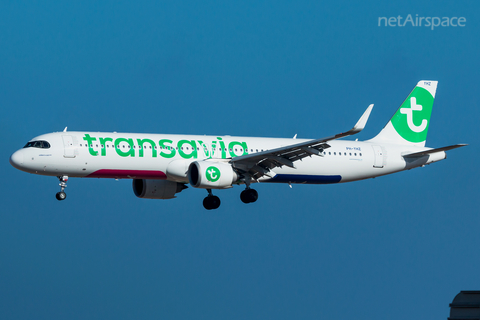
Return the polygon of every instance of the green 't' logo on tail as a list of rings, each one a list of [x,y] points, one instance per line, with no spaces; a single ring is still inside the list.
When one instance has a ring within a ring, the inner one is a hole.
[[[391,123],[399,135],[406,140],[413,143],[422,142],[426,140],[432,109],[434,99],[431,93],[427,90],[417,85],[392,118]]]

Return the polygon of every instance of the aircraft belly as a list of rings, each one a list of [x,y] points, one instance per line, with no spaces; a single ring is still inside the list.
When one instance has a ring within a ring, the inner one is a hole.
[[[363,152],[362,156],[358,157],[341,155],[326,155],[323,157],[317,157],[307,158],[302,161],[295,162],[296,169],[286,167],[273,169],[276,175],[273,178],[264,180],[266,182],[299,183],[312,184],[325,184],[340,183],[361,180],[400,171],[405,168],[405,162],[401,161],[400,157],[390,157],[383,168],[378,168],[374,167],[374,156],[373,152]]]
[[[119,158],[114,155],[105,157],[91,157],[85,154],[81,154],[75,158],[66,158],[60,157],[50,163],[48,172],[45,174],[52,175],[67,175],[71,177],[113,178],[120,179],[126,178],[127,179],[166,179],[165,169],[170,159],[152,158]]]

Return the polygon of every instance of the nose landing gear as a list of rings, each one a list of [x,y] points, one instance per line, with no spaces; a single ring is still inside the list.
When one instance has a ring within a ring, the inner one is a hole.
[[[207,189],[208,193],[208,195],[203,201],[203,206],[208,210],[217,209],[220,205],[221,201],[220,201],[219,197],[213,195],[211,189]]]
[[[68,176],[58,176],[58,178],[60,182],[59,184],[61,188],[61,191],[57,193],[56,194],[56,199],[60,201],[66,199],[66,194],[64,191],[64,190],[67,186]]]
[[[245,203],[252,203],[258,200],[258,192],[254,189],[252,189],[248,188],[241,192],[240,197],[242,202]]]

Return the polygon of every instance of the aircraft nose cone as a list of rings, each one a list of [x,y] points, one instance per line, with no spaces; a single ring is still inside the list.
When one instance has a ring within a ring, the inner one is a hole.
[[[20,169],[24,162],[24,154],[22,151],[24,150],[19,150],[17,151],[11,155],[10,160],[10,164],[14,167],[18,169]]]

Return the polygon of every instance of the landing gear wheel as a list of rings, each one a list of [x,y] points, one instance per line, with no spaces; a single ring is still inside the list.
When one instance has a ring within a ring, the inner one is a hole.
[[[209,210],[213,209],[211,207],[210,199],[209,198],[211,197],[205,197],[203,201],[203,205],[205,209]]]
[[[203,199],[203,206],[208,210],[216,209],[220,206],[221,202],[218,196],[210,195]]]
[[[241,192],[240,197],[242,202],[245,203],[252,203],[258,200],[258,192],[254,189],[245,189],[245,190]]]
[[[56,199],[60,201],[63,200],[67,199],[66,198],[66,193],[62,191],[57,193],[56,194]]]
[[[66,199],[66,194],[64,191],[64,190],[67,186],[68,176],[64,175],[63,176],[59,176],[56,178],[58,178],[60,182],[59,184],[61,188],[61,191],[57,193],[56,194],[56,199],[60,201]]]
[[[220,207],[221,202],[219,198],[220,197],[214,196],[212,196],[210,202],[211,200],[212,209],[216,209]]]

